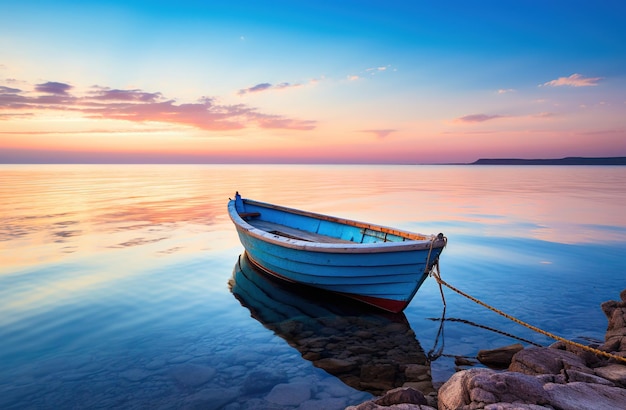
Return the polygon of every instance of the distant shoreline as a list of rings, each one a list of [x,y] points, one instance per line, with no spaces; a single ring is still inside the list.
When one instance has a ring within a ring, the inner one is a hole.
[[[396,163],[388,162],[294,162],[269,162],[265,161],[253,162],[199,161],[124,161],[124,159],[105,161],[5,161],[0,157],[0,166],[7,165],[426,165],[430,166],[445,165],[463,166],[482,165],[553,165],[576,166],[626,166],[626,156],[620,157],[570,157],[550,159],[493,158],[482,158],[472,162],[415,163],[407,162]]]
[[[497,158],[491,159],[487,158],[481,159],[467,165],[626,165],[626,157],[567,157],[559,159],[527,159],[505,158]]]

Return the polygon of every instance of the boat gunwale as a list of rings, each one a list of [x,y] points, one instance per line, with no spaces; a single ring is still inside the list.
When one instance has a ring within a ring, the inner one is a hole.
[[[242,198],[243,202],[264,208],[274,209],[283,212],[300,215],[361,228],[370,229],[399,236],[409,240],[400,242],[352,243],[331,243],[313,242],[285,237],[265,231],[250,224],[240,216],[236,209],[235,200],[230,200],[228,204],[229,216],[234,223],[238,231],[243,230],[247,234],[260,240],[280,246],[294,249],[318,252],[341,253],[375,253],[398,252],[407,252],[445,247],[446,243],[445,239],[434,235],[429,236],[396,229],[380,225],[362,222],[278,205]],[[412,239],[417,237],[421,239]]]

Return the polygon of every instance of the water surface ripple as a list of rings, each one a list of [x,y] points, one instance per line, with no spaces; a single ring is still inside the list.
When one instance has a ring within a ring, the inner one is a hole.
[[[598,305],[606,300],[617,299],[626,282],[626,167],[454,166],[166,165],[0,165],[0,408],[224,408],[228,410],[269,407],[279,409],[312,408],[340,409],[371,397],[383,383],[406,383],[408,375],[390,372],[387,380],[365,380],[372,371],[360,362],[366,353],[390,370],[399,359],[400,346],[414,346],[416,356],[403,352],[414,368],[429,369],[430,383],[441,383],[455,371],[454,356],[474,357],[478,350],[516,343],[549,345],[551,341],[446,290],[447,307],[442,329],[442,302],[437,284],[429,277],[401,317],[369,320],[369,316],[282,290],[263,287],[252,292],[242,280],[235,286],[242,248],[226,213],[226,202],[238,189],[245,197],[426,233],[444,232],[450,241],[441,258],[442,277],[462,290],[525,321],[566,338],[585,342],[603,339],[607,322]],[[360,371],[323,367],[324,359],[353,361]],[[380,339],[400,329],[404,339]]]

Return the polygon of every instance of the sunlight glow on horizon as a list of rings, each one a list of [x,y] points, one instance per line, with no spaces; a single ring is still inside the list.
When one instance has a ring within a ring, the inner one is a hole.
[[[34,17],[28,1],[6,7],[6,24],[0,31],[0,163],[27,162],[297,162],[398,163],[434,163],[469,162],[488,157],[527,158],[560,158],[568,156],[626,156],[626,52],[626,31],[617,17],[626,7],[620,4],[601,5],[592,11],[565,10],[557,4],[543,5],[541,10],[530,4],[516,10],[520,24],[514,28],[502,26],[499,20],[512,12],[506,4],[492,4],[490,15],[482,15],[461,1],[452,13],[435,5],[404,4],[394,8],[373,5],[322,3],[314,5],[291,5],[273,14],[251,2],[246,9],[227,5],[203,5],[185,1],[176,5],[165,2],[149,9],[142,1],[73,7],[68,2],[42,3]],[[600,44],[589,41],[588,32],[611,39]],[[54,21],[70,18],[76,23],[59,27]],[[95,23],[117,20],[115,29]],[[569,50],[576,43],[576,58]]]

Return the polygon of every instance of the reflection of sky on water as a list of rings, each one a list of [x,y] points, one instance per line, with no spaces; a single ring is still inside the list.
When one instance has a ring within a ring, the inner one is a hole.
[[[228,291],[227,282],[242,247],[226,214],[226,201],[238,189],[245,197],[428,233],[443,232],[450,239],[441,259],[442,277],[453,285],[521,319],[567,338],[603,338],[606,321],[598,305],[616,297],[626,285],[626,214],[622,213],[626,197],[626,168],[620,167],[276,166],[228,165],[186,166],[73,166],[0,166],[0,349],[1,383],[22,395],[31,379],[51,395],[59,387],[52,378],[76,379],[67,391],[80,387],[105,394],[123,375],[147,388],[177,397],[188,394],[169,385],[168,369],[185,361],[208,363],[229,375],[223,382],[238,385],[250,369],[248,364],[271,367],[278,356],[301,377],[321,377],[314,367],[255,321]],[[435,344],[442,304],[437,282],[427,279],[405,314],[421,346],[427,351]],[[552,342],[446,290],[447,316],[502,329],[542,345]],[[445,322],[445,351],[450,354],[474,356],[478,350],[514,343],[509,338],[454,321]],[[434,381],[447,378],[454,369],[453,360],[443,358],[432,364]]]
[[[182,252],[194,242],[185,240],[185,235],[194,236],[202,232],[206,233],[224,213],[217,203],[211,204],[211,195],[204,196],[195,190],[191,195],[188,187],[177,178],[167,179],[155,168],[129,166],[125,172],[112,167],[80,166],[71,167],[51,166],[56,172],[38,172],[36,167],[12,167],[0,174],[3,180],[13,184],[0,191],[0,208],[3,223],[0,232],[0,253],[5,265],[26,266],[63,260],[71,253],[85,255],[104,252],[109,248],[124,248],[161,242],[161,252],[167,253]],[[196,182],[202,186],[200,175]],[[199,251],[196,244],[192,252]]]

